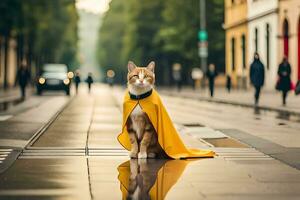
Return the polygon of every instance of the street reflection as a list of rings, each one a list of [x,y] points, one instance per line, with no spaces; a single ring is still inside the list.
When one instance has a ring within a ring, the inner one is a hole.
[[[289,121],[290,119],[290,113],[286,112],[278,112],[277,116],[275,117],[278,119],[285,120]]]
[[[261,115],[261,109],[258,107],[254,107],[254,115]]]
[[[21,103],[25,101],[24,100],[23,98],[18,98],[20,99],[16,99],[11,101],[5,101],[0,103],[0,113],[1,111],[5,111],[7,110],[11,107],[16,106],[16,105]]]
[[[122,193],[122,200],[160,200],[164,199],[168,192],[171,188],[178,180],[185,169],[186,165],[191,161],[187,160],[183,160],[147,159],[149,160],[144,159],[140,160],[136,159],[132,159],[125,162],[118,166],[118,170],[119,174],[118,178],[120,182],[120,189]]]

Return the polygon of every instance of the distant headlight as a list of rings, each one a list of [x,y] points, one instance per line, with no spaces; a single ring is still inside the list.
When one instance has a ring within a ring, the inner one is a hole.
[[[45,79],[41,77],[40,79],[39,77],[39,82],[40,84],[44,84],[46,80]]]
[[[74,77],[74,73],[70,71],[70,72],[67,73],[68,78],[71,79]]]
[[[65,85],[67,85],[71,82],[70,81],[69,79],[64,79],[64,81],[63,81]]]

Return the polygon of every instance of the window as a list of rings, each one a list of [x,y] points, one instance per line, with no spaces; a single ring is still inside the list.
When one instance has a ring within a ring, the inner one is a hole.
[[[266,27],[266,66],[269,71],[270,65],[270,26],[267,22]]]
[[[246,38],[244,34],[243,34],[241,38],[241,42],[242,54],[242,64],[244,70],[246,67]]]
[[[255,28],[255,40],[254,38],[255,42],[254,40],[255,44],[255,52],[258,52],[258,30],[259,29]]]
[[[283,34],[284,50],[284,56],[288,57],[289,53],[289,24],[287,19],[285,19],[283,23]]]
[[[232,38],[231,41],[231,57],[232,71],[235,71],[235,38]]]

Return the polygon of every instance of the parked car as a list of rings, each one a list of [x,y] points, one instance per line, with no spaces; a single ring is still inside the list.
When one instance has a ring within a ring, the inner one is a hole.
[[[68,77],[68,70],[66,65],[64,64],[45,64],[42,69],[42,74],[38,77],[36,87],[37,85],[37,92],[40,96],[44,90],[64,90],[67,95],[71,94],[70,93],[70,85],[71,81]]]

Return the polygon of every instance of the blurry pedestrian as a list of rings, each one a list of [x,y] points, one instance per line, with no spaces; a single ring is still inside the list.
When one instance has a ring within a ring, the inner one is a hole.
[[[251,65],[250,68],[250,80],[252,85],[254,86],[255,90],[255,105],[257,105],[258,104],[261,88],[264,84],[264,80],[265,72],[263,63],[260,60],[259,55],[260,54],[256,53],[254,55],[254,60]]]
[[[29,83],[31,78],[30,73],[27,67],[26,62],[22,62],[22,63],[17,72],[16,80],[15,85],[19,84],[21,91],[21,95],[23,100],[25,99],[26,95],[26,87],[28,83]]]
[[[75,74],[74,79],[76,91],[76,94],[78,94],[78,88],[81,81],[80,76],[80,74],[78,70],[75,72]]]
[[[208,71],[207,69],[206,75],[208,79],[209,83],[210,96],[213,97],[214,93],[214,85],[215,79],[217,75],[216,69],[214,64],[209,64]]]
[[[172,67],[172,75],[177,87],[177,91],[179,92],[181,91],[182,81],[182,77],[181,70],[182,72],[182,67],[180,63],[174,63]]]
[[[232,84],[231,81],[231,77],[232,76],[228,75],[226,77],[226,86],[228,93],[230,93]]]
[[[91,90],[91,86],[94,81],[93,80],[91,71],[90,73],[89,71],[87,79],[84,81],[88,84],[88,88],[89,94]]]
[[[193,87],[194,91],[195,89],[200,87],[201,81],[201,80],[203,77],[203,73],[201,69],[197,67],[196,67],[192,69],[192,73],[191,74],[193,81]]]
[[[282,63],[279,65],[278,72],[278,81],[276,87],[278,90],[282,91],[282,95],[283,105],[286,105],[286,100],[287,94],[291,89],[291,67],[286,56],[283,59]]]

